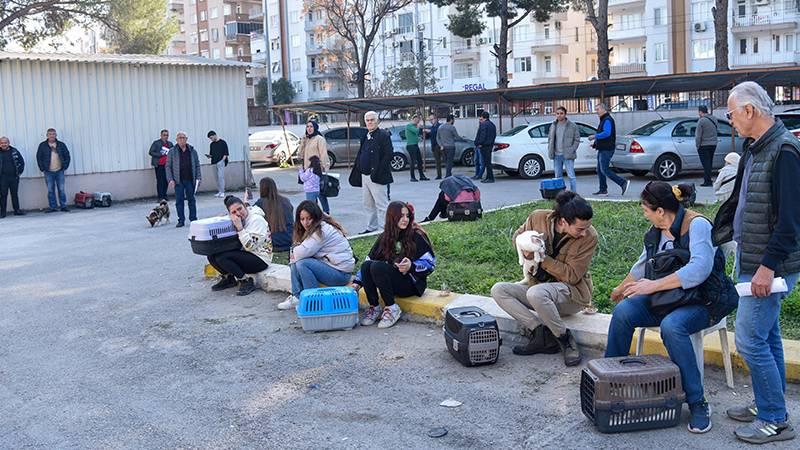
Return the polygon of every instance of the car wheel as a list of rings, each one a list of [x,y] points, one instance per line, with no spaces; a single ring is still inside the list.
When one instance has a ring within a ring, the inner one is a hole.
[[[331,152],[327,152],[330,164],[330,169],[332,169],[334,168],[336,163],[336,159],[335,155]]]
[[[473,149],[467,149],[462,153],[461,160],[461,165],[466,166],[474,166],[475,162],[475,150]]]
[[[519,172],[514,170],[504,170],[504,172],[507,176],[512,177],[517,177],[519,176]]]
[[[635,176],[640,177],[646,176],[645,175],[649,172],[646,170],[631,170],[630,173]]]
[[[390,163],[393,171],[401,171],[405,169],[408,163],[406,156],[400,153],[393,153],[393,155]]]
[[[670,181],[676,178],[680,172],[681,164],[679,159],[675,155],[669,154],[664,154],[659,157],[654,164],[653,173],[655,174],[656,178],[662,181]]]
[[[523,178],[528,179],[532,179],[540,177],[544,170],[544,164],[542,159],[537,155],[527,155],[519,162],[519,175]]]

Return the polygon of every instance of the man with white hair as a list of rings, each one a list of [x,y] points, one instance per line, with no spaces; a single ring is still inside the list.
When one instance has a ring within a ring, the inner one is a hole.
[[[740,297],[735,327],[736,348],[747,363],[751,376],[755,400],[754,404],[729,409],[726,415],[735,420],[748,423],[735,429],[735,435],[742,441],[756,444],[793,439],[796,433],[788,418],[785,400],[785,368],[779,321],[782,299],[791,292],[800,275],[800,246],[797,238],[800,234],[800,184],[795,180],[800,169],[800,143],[772,113],[773,103],[765,90],[755,82],[743,82],[732,89],[729,96],[727,116],[740,135],[746,137],[732,195],[721,207],[715,219],[714,244],[719,245],[734,240],[737,244],[736,265],[739,283],[752,282],[751,295]],[[773,279],[783,277],[789,292],[772,293]]]
[[[202,178],[198,154],[192,146],[188,144],[188,138],[186,132],[178,132],[176,136],[176,146],[167,154],[166,173],[169,187],[174,187],[176,198],[176,208],[178,215],[178,221],[175,227],[183,227],[185,223],[184,199],[188,200],[189,210],[189,221],[197,221],[195,193]]]
[[[389,201],[389,186],[393,181],[391,166],[391,161],[393,150],[390,133],[379,128],[379,122],[378,113],[369,110],[364,116],[368,134],[362,139],[349,180],[350,184],[355,187],[363,187],[363,203],[370,216],[367,228],[363,233],[383,230],[386,213]]]

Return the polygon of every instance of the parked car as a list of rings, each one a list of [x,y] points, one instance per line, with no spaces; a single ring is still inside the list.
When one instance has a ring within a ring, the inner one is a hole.
[[[518,175],[524,178],[538,178],[546,172],[553,172],[553,163],[548,156],[548,136],[552,121],[520,125],[498,135],[495,141],[492,158],[493,167],[504,170],[508,175]],[[575,170],[596,170],[597,163],[596,152],[591,146],[587,136],[596,134],[596,129],[588,124],[577,122],[581,138],[581,142],[578,148],[575,163]]]
[[[333,168],[339,164],[348,164],[354,161],[359,149],[361,140],[367,135],[367,129],[363,127],[351,127],[349,138],[348,137],[347,127],[338,127],[322,131],[321,132],[327,143],[328,155],[330,162],[330,167]]]
[[[704,105],[710,108],[711,106],[711,99],[705,99],[701,100],[695,99],[696,100],[680,101],[673,101],[664,103],[655,108],[655,111],[687,110],[692,109],[697,110],[699,106]]]
[[[703,170],[695,143],[695,133],[698,117],[679,117],[668,119],[660,119],[652,121],[622,136],[617,136],[615,153],[612,159],[613,168],[626,170],[637,176],[643,176],[652,171],[657,179],[667,181],[674,180],[681,172]],[[725,155],[733,151],[741,154],[744,138],[738,137],[732,138],[732,126],[726,120],[718,120],[718,142],[712,165],[715,170],[723,167]],[[735,139],[735,145],[731,139]]]
[[[394,171],[398,171],[406,169],[409,163],[409,156],[406,147],[405,126],[397,126],[388,128],[391,134],[394,152],[392,163],[392,167]],[[474,158],[475,154],[474,141],[465,139],[457,142],[453,159],[455,164],[459,164],[465,166],[474,166]],[[429,163],[435,163],[435,159],[430,144],[430,134],[425,137],[427,142],[424,151],[424,155],[427,168]],[[422,145],[420,142],[420,148],[422,151]]]
[[[298,150],[300,139],[297,135],[290,131],[276,130],[266,130],[253,133],[249,137],[249,157],[251,163],[281,164],[288,161],[290,157],[295,158]]]
[[[800,138],[800,107],[796,111],[780,113],[776,114],[776,117],[780,119],[784,124],[788,130],[792,132],[796,137]]]

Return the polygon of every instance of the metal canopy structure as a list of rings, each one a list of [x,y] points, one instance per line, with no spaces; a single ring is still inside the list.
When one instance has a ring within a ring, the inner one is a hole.
[[[754,81],[766,86],[788,86],[800,83],[800,66],[789,67],[741,69],[722,72],[709,72],[627,78],[610,80],[547,84],[477,91],[423,94],[402,96],[362,98],[309,102],[274,106],[275,110],[285,110],[322,113],[335,113],[412,108],[422,104],[431,107],[448,107],[473,104],[502,102],[509,103],[518,102],[562,100],[576,98],[604,98],[610,96],[644,95],[666,93],[727,90],[744,81]]]

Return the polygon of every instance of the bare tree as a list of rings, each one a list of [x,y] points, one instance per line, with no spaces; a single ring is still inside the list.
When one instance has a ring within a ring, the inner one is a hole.
[[[356,87],[358,97],[364,97],[366,91],[367,69],[375,48],[373,44],[378,34],[384,19],[412,3],[413,0],[309,0],[306,6],[310,9],[320,9],[325,11],[328,19],[328,25],[323,27],[328,36],[338,36],[349,49],[333,49],[332,54],[338,54],[341,59],[336,63],[349,66],[352,74],[352,82]]]
[[[595,31],[597,36],[598,54],[597,79],[601,80],[608,80],[610,77],[610,56],[611,48],[609,47],[608,32],[609,25],[608,20],[608,0],[576,0],[574,4],[575,9],[586,13],[586,20],[591,24]]]
[[[10,41],[16,41],[25,48],[30,49],[43,39],[59,35],[68,29],[73,24],[86,24],[93,21],[99,22],[111,28],[116,28],[109,16],[109,8],[112,0],[0,0],[0,50]]]
[[[714,19],[715,35],[715,71],[725,71],[729,70],[728,51],[728,0],[715,0],[715,5],[712,9]]]

